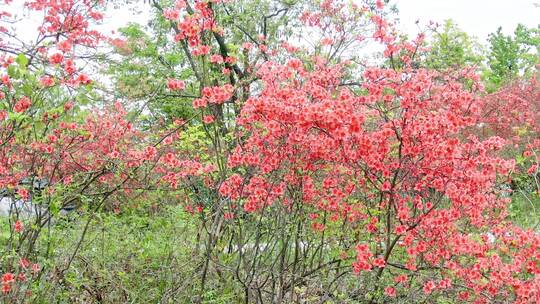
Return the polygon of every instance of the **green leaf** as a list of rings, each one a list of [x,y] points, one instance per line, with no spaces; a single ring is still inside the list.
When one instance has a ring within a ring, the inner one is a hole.
[[[53,200],[49,205],[50,211],[53,216],[58,215],[58,214],[60,210],[60,202],[57,200]]]
[[[8,74],[11,78],[17,78],[18,74],[18,70],[14,65],[10,65],[7,70]]]
[[[25,95],[27,96],[31,96],[34,91],[34,87],[27,82],[28,83],[26,83],[22,86],[22,90]]]
[[[17,64],[22,67],[26,67],[28,65],[29,61],[25,56],[25,55],[21,53],[21,54],[18,55],[16,59]]]
[[[15,121],[15,122],[19,122],[23,120],[28,116],[23,113],[13,112],[11,113],[9,113],[9,119]]]

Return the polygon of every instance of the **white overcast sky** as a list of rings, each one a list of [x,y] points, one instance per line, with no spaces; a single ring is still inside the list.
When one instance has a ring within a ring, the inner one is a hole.
[[[469,34],[477,37],[480,42],[485,42],[489,33],[495,32],[499,26],[502,26],[504,32],[508,34],[513,32],[519,22],[529,27],[537,27],[540,23],[540,8],[535,6],[535,3],[540,3],[540,0],[394,0],[390,3],[395,3],[399,10],[399,16],[401,20],[401,27],[403,31],[411,34],[417,32],[417,27],[414,21],[419,20],[421,25],[425,25],[430,21],[441,22],[446,19],[451,19],[455,21],[461,29]]]
[[[540,5],[540,0],[391,0],[390,4],[396,4],[399,11],[400,24],[398,28],[402,31],[412,36],[418,32],[418,28],[414,21],[419,20],[421,25],[426,25],[430,20],[441,23],[446,19],[453,19],[463,31],[478,38],[479,42],[484,43],[490,33],[495,32],[499,26],[503,26],[503,31],[508,34],[512,33],[518,23],[522,23],[529,27],[537,27],[540,23],[540,8],[534,4]],[[141,0],[136,4],[132,4],[131,7],[125,6],[115,10],[106,12],[105,21],[98,27],[106,32],[125,25],[129,22],[135,22],[146,23],[148,19],[148,2]],[[24,33],[28,32],[31,37],[37,25],[27,18],[33,18],[28,16],[25,18],[28,23],[18,29]],[[23,0],[15,0],[12,6],[12,11],[24,16],[22,8]],[[135,8],[139,13],[134,13],[131,9]]]
[[[484,43],[490,33],[495,32],[499,26],[502,26],[504,33],[511,34],[519,22],[529,27],[537,27],[540,23],[540,8],[534,4],[540,5],[540,0],[391,0],[390,4],[396,4],[399,10],[400,30],[414,36],[418,31],[418,27],[415,23],[418,19],[421,25],[426,25],[430,21],[442,23],[446,19],[453,19],[461,29],[469,34],[478,38],[479,42]],[[144,22],[148,15],[144,13],[140,14],[135,14],[124,7],[116,11],[105,21],[115,24],[109,28],[123,25],[129,21],[135,21]],[[148,4],[142,4],[134,5],[144,12]]]

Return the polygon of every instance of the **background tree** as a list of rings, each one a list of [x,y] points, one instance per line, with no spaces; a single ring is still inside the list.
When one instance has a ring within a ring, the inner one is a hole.
[[[518,25],[513,35],[504,35],[501,28],[489,35],[489,51],[487,57],[488,70],[483,74],[489,91],[493,91],[512,81],[519,75],[530,76],[537,68],[540,49],[540,28],[534,28],[529,29],[522,25]]]
[[[443,24],[442,28],[434,28],[430,34],[433,37],[429,44],[430,49],[425,59],[425,64],[427,68],[438,70],[444,70],[460,68],[468,66],[479,66],[484,59],[482,55],[482,51],[481,47],[474,37],[470,37],[467,33],[463,31],[451,20],[446,20]]]

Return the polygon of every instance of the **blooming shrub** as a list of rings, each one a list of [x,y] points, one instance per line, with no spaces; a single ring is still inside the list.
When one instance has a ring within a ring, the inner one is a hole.
[[[382,303],[392,301],[444,301],[537,303],[540,299],[540,234],[516,227],[508,219],[509,193],[501,185],[511,180],[516,169],[532,177],[538,190],[538,85],[536,79],[511,86],[493,94],[485,94],[479,77],[472,68],[440,72],[415,66],[417,51],[423,47],[423,35],[411,41],[401,39],[390,21],[383,1],[364,1],[355,5],[339,1],[308,2],[264,17],[263,32],[255,36],[227,16],[234,7],[234,1],[176,1],[167,8],[155,1],[151,2],[173,32],[189,71],[159,79],[168,94],[182,93],[181,98],[190,98],[195,116],[166,125],[159,118],[145,126],[129,105],[98,95],[92,90],[97,80],[78,63],[87,56],[77,50],[96,51],[106,40],[123,55],[133,54],[129,41],[102,35],[91,26],[102,18],[103,1],[27,1],[28,9],[45,13],[36,44],[29,53],[18,48],[16,57],[3,55],[0,118],[0,185],[12,199],[32,200],[46,209],[27,221],[14,212],[10,216],[10,237],[0,261],[4,298],[15,302],[23,294],[31,298],[30,281],[40,282],[43,275],[62,281],[78,253],[95,213],[120,210],[152,191],[170,191],[197,220],[193,291],[201,302],[213,276],[220,282],[232,281],[246,302],[294,302],[315,293],[322,298],[345,296],[351,300]],[[39,265],[43,255],[40,236],[60,209],[71,205],[90,213],[79,240],[64,262],[49,271]],[[288,33],[309,36],[315,47],[280,40],[280,23],[268,30],[267,21],[291,9],[298,18]],[[356,59],[356,53],[366,40],[381,44],[386,65],[367,64]],[[86,107],[82,101],[97,97],[112,103],[105,107]],[[516,161],[507,151],[518,148],[525,159]],[[40,192],[32,184],[45,179],[47,186]],[[231,44],[227,37],[248,36]],[[305,286],[319,286],[302,294]]]

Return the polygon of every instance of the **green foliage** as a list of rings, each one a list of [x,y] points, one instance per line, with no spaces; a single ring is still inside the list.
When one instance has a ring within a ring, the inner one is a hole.
[[[179,118],[187,119],[193,115],[191,103],[199,88],[189,88],[184,92],[172,92],[168,90],[165,83],[168,78],[174,78],[188,80],[192,75],[191,70],[187,67],[185,58],[179,45],[171,41],[167,33],[169,29],[161,22],[154,22],[148,27],[133,23],[119,30],[123,38],[114,49],[118,56],[118,60],[110,58],[106,60],[107,68],[104,72],[113,78],[114,88],[117,97],[132,102],[137,102],[141,108],[137,113],[146,107],[152,115],[146,118],[150,123],[160,118],[164,118],[170,121]],[[164,19],[159,16],[158,20]]]
[[[540,225],[540,197],[538,194],[521,189],[517,189],[512,196],[512,201],[509,206],[509,215],[511,220],[517,225],[524,228],[529,228],[537,230]]]
[[[484,73],[484,78],[487,83],[489,91],[493,91],[505,84],[513,80],[519,75],[527,77],[535,70],[535,65],[539,63],[540,47],[540,28],[528,28],[520,24],[517,27],[513,35],[505,35],[500,28],[489,36],[489,52],[487,56],[487,69]]]
[[[62,284],[58,285],[53,281],[61,278],[52,278],[42,281],[34,287],[33,303],[71,303],[75,301],[91,303],[176,303],[180,298],[189,303],[191,294],[187,291],[195,265],[192,260],[192,251],[195,246],[194,241],[195,223],[193,218],[184,212],[181,207],[173,207],[143,206],[126,211],[121,215],[97,213],[87,233],[87,240],[68,271],[63,274]],[[85,214],[74,221],[60,221],[53,229],[50,241],[54,249],[54,259],[44,261],[46,265],[63,265],[63,260],[69,257],[70,250],[75,246],[88,218]]]
[[[26,68],[26,65],[27,67],[29,61],[28,60],[25,55],[21,53],[17,56],[16,61],[19,66],[22,67]]]
[[[240,42],[245,41],[256,42],[259,35],[265,35],[268,43],[271,44],[281,39],[285,39],[291,35],[294,28],[293,23],[298,22],[297,18],[301,4],[301,1],[291,0],[285,1],[245,0],[235,1],[235,6],[223,10],[218,13],[220,24],[227,28],[236,28],[229,42],[233,48],[233,52],[240,46]],[[231,55],[240,55],[234,53]]]
[[[441,31],[434,31],[433,36],[433,40],[430,44],[430,50],[426,56],[425,65],[429,68],[438,70],[442,70],[460,68],[478,65],[482,62],[483,58],[481,52],[481,48],[475,38],[470,36],[459,28],[452,20],[446,20]]]

